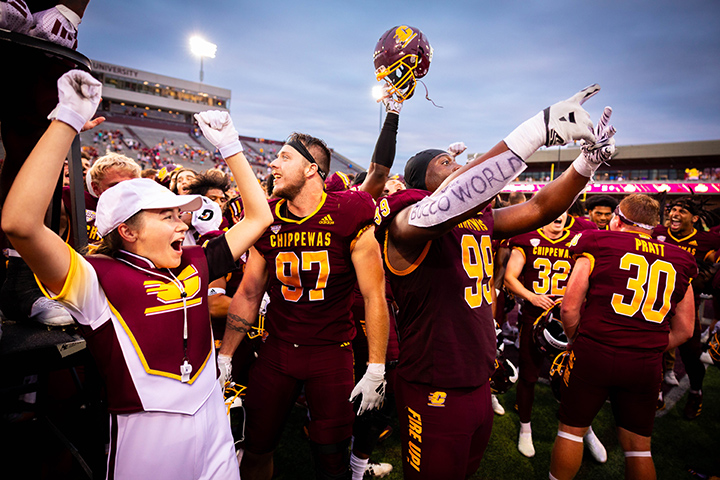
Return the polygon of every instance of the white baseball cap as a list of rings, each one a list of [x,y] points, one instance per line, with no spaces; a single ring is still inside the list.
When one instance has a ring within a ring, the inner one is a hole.
[[[201,195],[177,195],[153,180],[144,178],[138,178],[120,182],[103,192],[98,201],[95,224],[98,233],[102,238],[141,210],[179,208],[183,211],[194,211],[202,206]]]

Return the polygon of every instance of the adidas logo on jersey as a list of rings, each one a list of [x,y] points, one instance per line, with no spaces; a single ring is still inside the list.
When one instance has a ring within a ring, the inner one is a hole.
[[[697,241],[694,240],[688,243],[690,244],[688,245],[693,246],[697,246],[697,244],[698,246]]]
[[[318,223],[321,225],[334,225],[334,221],[333,220],[329,214],[328,214],[322,218]]]

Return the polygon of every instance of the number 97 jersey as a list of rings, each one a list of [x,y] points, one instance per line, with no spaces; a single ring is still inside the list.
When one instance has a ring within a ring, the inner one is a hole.
[[[255,244],[255,248],[266,260],[269,280],[268,291],[270,300],[266,317],[266,328],[271,335],[290,343],[302,345],[319,345],[340,344],[351,340],[355,333],[354,323],[350,314],[356,277],[351,255],[356,241],[365,230],[372,227],[375,205],[370,195],[364,192],[346,191],[324,194],[317,211],[303,218],[297,218],[288,213],[286,200],[282,199],[269,202],[275,220]]]
[[[674,315],[675,307],[685,296],[689,283],[697,274],[697,267],[694,259],[688,252],[638,233],[599,230],[583,232],[570,243],[571,252],[575,257],[584,256],[590,260],[591,268],[586,302],[577,335],[585,336],[605,345],[662,352],[668,344],[669,320]]]

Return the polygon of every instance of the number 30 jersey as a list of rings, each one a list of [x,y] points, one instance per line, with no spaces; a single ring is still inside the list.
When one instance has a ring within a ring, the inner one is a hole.
[[[694,258],[686,251],[639,233],[597,230],[584,232],[571,243],[571,253],[575,256],[585,256],[590,260],[591,270],[585,306],[577,333],[609,346],[662,352],[667,347],[669,327],[668,321],[674,314],[676,305],[684,298],[690,281],[697,275],[697,268]]]
[[[377,236],[383,248],[386,271],[399,311],[396,320],[400,346],[398,374],[408,381],[443,388],[480,387],[488,381],[494,370],[496,345],[492,307],[491,279],[493,271],[493,256],[491,246],[491,237],[493,230],[493,216],[490,207],[442,236],[429,242],[413,265],[403,271],[395,270],[387,260],[387,230],[396,214],[431,193],[423,190],[402,190],[379,200],[376,214]]]
[[[364,192],[346,191],[325,193],[316,211],[305,218],[298,219],[288,213],[286,199],[272,200],[270,206],[275,220],[254,246],[267,262],[269,280],[268,291],[270,299],[266,316],[266,327],[270,334],[284,341],[301,345],[325,345],[350,341],[356,333],[350,311],[353,301],[353,290],[357,276],[350,256],[356,241],[365,230],[372,227],[375,206],[371,196]]]

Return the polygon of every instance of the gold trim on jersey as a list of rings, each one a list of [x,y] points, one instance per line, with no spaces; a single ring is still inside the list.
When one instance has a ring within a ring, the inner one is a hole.
[[[514,246],[513,245],[512,250],[518,250],[522,255],[525,262],[527,261],[527,258],[523,248],[519,246]]]
[[[409,274],[413,272],[422,262],[426,256],[429,251],[432,241],[428,241],[422,251],[418,257],[409,267],[404,270],[397,270],[390,264],[387,253],[388,239],[389,232],[390,231],[386,230],[385,235],[385,239],[383,249],[384,256],[386,265],[390,271],[394,274],[398,276],[404,276]]]
[[[569,230],[574,224],[576,220],[575,216],[569,215],[569,217],[571,220],[571,222],[565,226],[564,227],[563,229],[565,230]]]
[[[693,228],[693,232],[686,236],[681,239],[676,238],[668,227],[667,231],[669,236],[674,240],[679,243],[684,241],[690,238],[696,234],[697,234],[697,229]]]
[[[277,202],[275,209],[275,214],[277,218],[283,221],[290,223],[302,224],[303,223],[314,216],[322,207],[326,201],[327,195],[323,190],[321,200],[315,210],[307,216],[299,220],[297,220],[286,218],[281,215],[281,206],[287,202],[285,198]]]
[[[590,262],[590,270],[588,274],[589,276],[593,272],[595,264],[595,257],[591,254],[587,252],[584,252],[577,256],[581,256],[587,258]]]
[[[147,374],[161,376],[177,380],[182,381],[181,375],[167,372],[159,370],[151,369],[148,364],[140,347],[131,330],[127,325],[123,318],[114,306],[108,301],[109,307],[118,320],[131,341],[138,356]],[[199,375],[204,369],[208,361],[212,354],[212,348],[210,348],[207,356],[203,363],[190,380],[185,383],[192,384],[197,379]]]
[[[352,253],[358,240],[359,240],[361,235],[365,232],[371,228],[374,228],[374,224],[369,224],[358,231],[357,235],[355,237],[352,241],[350,245],[350,252]]]
[[[56,300],[66,297],[73,278],[77,272],[80,254],[77,253],[69,244],[65,243],[65,245],[70,252],[70,265],[61,290],[57,295],[53,296],[47,291],[41,281],[33,274],[36,282],[44,296],[52,300]]]
[[[554,240],[546,236],[542,230],[543,229],[538,229],[537,232],[545,239],[550,242],[554,244],[558,243],[564,240],[571,234],[570,230],[566,229],[563,229],[564,234],[562,235],[558,238]]]

